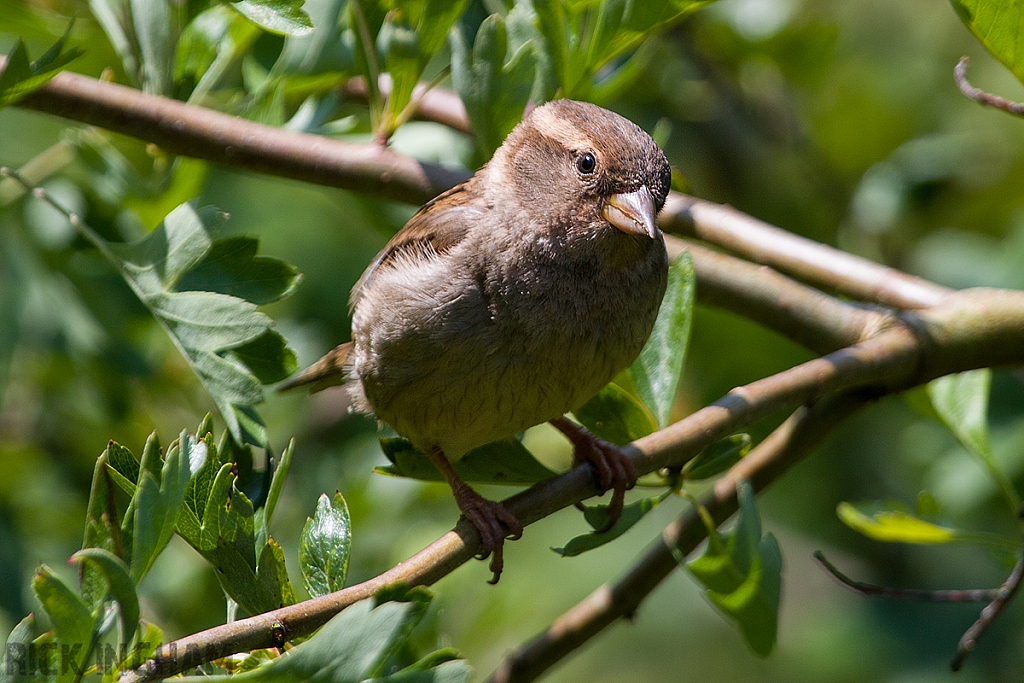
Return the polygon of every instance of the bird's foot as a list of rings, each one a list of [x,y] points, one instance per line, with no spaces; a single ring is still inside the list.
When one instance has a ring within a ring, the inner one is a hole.
[[[598,484],[603,493],[610,489],[613,493],[607,510],[608,522],[598,532],[608,531],[622,515],[625,491],[634,487],[638,476],[636,469],[630,457],[619,447],[596,436],[588,430],[565,417],[561,417],[550,422],[569,439],[574,448],[574,465],[589,462],[594,469]]]
[[[487,500],[466,484],[454,489],[456,502],[463,514],[477,529],[481,538],[481,548],[477,558],[482,560],[491,557],[489,568],[492,573],[491,584],[497,584],[503,569],[503,545],[506,537],[512,540],[521,538],[523,531],[523,524],[499,502]]]

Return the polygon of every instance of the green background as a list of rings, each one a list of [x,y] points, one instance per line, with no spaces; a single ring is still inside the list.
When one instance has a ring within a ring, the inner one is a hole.
[[[605,104],[654,132],[696,196],[727,203],[777,226],[955,287],[1024,285],[1024,121],[966,100],[953,84],[952,69],[961,55],[970,55],[973,83],[1012,99],[1024,99],[1024,87],[973,38],[950,5],[940,0],[856,1],[721,0],[656,39],[641,78]],[[765,661],[750,655],[737,631],[711,610],[690,578],[678,571],[642,606],[633,623],[618,623],[549,675],[551,681],[945,681],[959,635],[975,620],[979,606],[906,603],[859,597],[834,584],[810,559],[816,548],[857,578],[888,585],[924,588],[995,587],[1009,571],[1005,558],[974,547],[921,548],[873,543],[841,525],[834,512],[840,500],[895,499],[911,505],[924,488],[941,503],[945,519],[963,528],[1015,533],[993,482],[942,427],[896,397],[876,404],[840,429],[812,458],[759,499],[765,527],[779,538],[785,562],[778,649]],[[110,268],[85,250],[63,223],[34,204],[0,200],[0,445],[0,634],[34,608],[27,578],[41,561],[72,577],[66,558],[79,547],[93,462],[111,438],[138,452],[154,427],[168,441],[214,406],[185,363]],[[297,438],[296,455],[271,531],[282,544],[297,586],[297,536],[321,492],[343,492],[355,524],[349,584],[369,578],[413,553],[450,528],[458,513],[448,488],[371,474],[382,463],[374,422],[348,413],[343,391],[270,397],[261,410],[276,449]],[[266,309],[307,364],[348,336],[347,293],[373,255],[415,209],[346,193],[194,163],[194,193],[231,214],[228,231],[260,237],[262,253],[287,260],[305,275],[296,295]],[[669,499],[619,541],[577,558],[561,558],[549,550],[586,529],[580,515],[568,509],[528,529],[523,540],[506,545],[506,570],[498,587],[488,586],[486,565],[473,562],[439,583],[429,627],[486,675],[506,652],[622,570],[684,506]],[[731,389],[811,357],[807,352],[730,314],[699,307],[690,352],[674,417],[681,417]],[[172,638],[223,622],[223,597],[211,570],[177,538],[142,584],[142,611]],[[87,51],[71,68],[94,75],[118,62],[83,3],[0,0],[0,48],[6,52],[20,34],[37,56],[63,31],[67,15],[79,16],[71,41]],[[1024,388],[1021,373],[1003,371],[994,376],[991,416],[996,457],[1020,488],[1024,475]],[[1021,608],[1012,604],[956,678],[960,681],[1018,681],[1024,664]],[[0,165],[19,166],[82,127],[59,119],[9,107],[0,112]],[[398,131],[394,147],[429,160],[473,165],[473,141],[433,124],[411,123]],[[57,198],[83,209],[93,226],[116,225],[116,211],[98,188],[84,194],[72,182],[86,172],[75,166],[46,184]],[[567,448],[545,427],[527,436],[553,462],[567,463]],[[141,169],[151,164],[144,145],[114,137],[115,144]],[[154,202],[136,197],[131,205],[160,218]],[[485,488],[485,496],[505,497],[512,489]],[[773,425],[764,423],[751,430],[759,438]]]

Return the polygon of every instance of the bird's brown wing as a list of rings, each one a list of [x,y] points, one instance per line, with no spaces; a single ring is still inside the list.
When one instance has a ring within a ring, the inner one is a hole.
[[[350,299],[350,306],[354,308],[362,290],[377,272],[392,266],[399,257],[430,257],[445,253],[460,243],[467,235],[474,219],[469,210],[472,193],[468,190],[475,178],[442,193],[424,205],[388,243],[368,267],[354,287]]]
[[[350,303],[354,306],[360,291],[370,280],[374,274],[392,266],[398,257],[425,257],[446,252],[461,242],[469,231],[472,219],[465,210],[469,205],[468,181],[441,194],[423,206],[389,242],[369,266],[353,289]],[[285,391],[306,386],[313,392],[345,383],[348,378],[346,363],[353,349],[353,342],[347,342],[337,347],[296,376],[280,385],[277,391]]]

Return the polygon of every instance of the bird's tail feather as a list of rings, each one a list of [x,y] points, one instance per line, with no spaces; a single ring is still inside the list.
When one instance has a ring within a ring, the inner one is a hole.
[[[308,386],[311,394],[329,387],[344,384],[349,378],[348,360],[353,348],[353,342],[347,342],[338,346],[296,376],[284,382],[277,387],[278,392],[287,391],[301,387]]]

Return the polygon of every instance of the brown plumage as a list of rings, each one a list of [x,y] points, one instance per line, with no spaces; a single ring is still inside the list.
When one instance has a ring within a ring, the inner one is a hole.
[[[635,479],[635,471],[621,451],[571,424],[561,416],[581,405],[637,357],[651,330],[666,286],[667,258],[662,235],[654,222],[670,187],[670,168],[661,150],[647,134],[623,117],[590,104],[559,99],[533,110],[473,178],[428,202],[384,248],[352,291],[353,341],[338,347],[287,385],[311,385],[315,390],[347,379],[357,408],[375,415],[428,454],[452,486],[460,508],[482,534],[482,557],[493,553],[494,581],[500,575],[502,542],[506,534],[518,537],[522,525],[499,504],[482,498],[456,476],[450,464],[474,448],[549,420],[573,440],[577,461],[593,461],[603,488],[615,488],[611,511],[621,510],[623,492]]]

